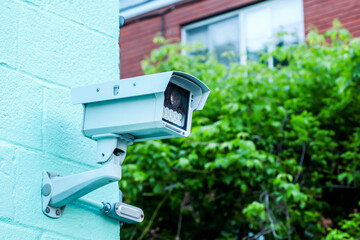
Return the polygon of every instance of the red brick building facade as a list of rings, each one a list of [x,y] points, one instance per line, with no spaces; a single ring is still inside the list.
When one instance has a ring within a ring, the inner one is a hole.
[[[157,47],[152,41],[155,35],[162,32],[166,38],[172,38],[180,41],[183,26],[229,12],[265,2],[267,2],[263,0],[184,0],[131,18],[126,20],[125,26],[121,28],[121,33],[119,41],[121,52],[120,56],[121,60],[121,78],[133,77],[142,74],[140,63],[143,58],[151,52],[151,50]],[[360,37],[360,0],[302,0],[304,20],[304,27],[305,31],[312,25],[317,27],[320,32],[324,32],[331,27],[334,18],[339,19],[348,30],[356,37]]]

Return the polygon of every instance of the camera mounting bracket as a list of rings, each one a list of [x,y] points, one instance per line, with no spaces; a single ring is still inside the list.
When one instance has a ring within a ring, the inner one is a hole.
[[[119,181],[121,178],[121,165],[125,158],[128,144],[132,144],[132,140],[112,134],[110,135],[97,136],[96,139],[98,147],[98,151],[97,162],[102,165],[100,168],[64,177],[52,172],[43,172],[42,191],[42,210],[45,215],[52,218],[57,218],[61,217],[67,204],[74,201],[92,191],[112,182]]]

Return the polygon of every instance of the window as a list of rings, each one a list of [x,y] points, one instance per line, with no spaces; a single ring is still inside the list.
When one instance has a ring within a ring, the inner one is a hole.
[[[227,57],[222,57],[224,51],[233,51],[239,54],[238,60],[244,65],[249,60],[257,61],[262,51],[268,52],[273,50],[276,46],[294,44],[304,40],[304,28],[303,5],[302,0],[271,0],[244,8],[238,10],[185,26],[182,28],[182,39],[183,43],[191,44],[196,42],[204,44],[207,50],[215,53],[221,62],[226,63],[229,61]],[[273,66],[273,60],[270,60],[268,65]]]

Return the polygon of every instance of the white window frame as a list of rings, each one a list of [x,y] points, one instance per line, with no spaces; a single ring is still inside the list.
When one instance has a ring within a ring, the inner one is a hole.
[[[300,22],[301,20],[302,24],[299,30],[299,41],[305,41],[305,36],[303,0],[269,0],[264,2],[259,3],[245,7],[223,14],[207,19],[190,24],[182,27],[181,32],[181,43],[186,45],[187,39],[187,31],[193,29],[204,26],[233,17],[238,17],[239,25],[239,47],[240,63],[246,66],[247,60],[247,56],[246,51],[247,53],[246,38],[246,23],[245,19],[244,12],[254,10],[257,8],[271,7],[275,4],[280,4],[286,1],[298,1],[300,6],[301,16]],[[270,29],[269,38],[270,39],[274,37],[275,33],[272,32],[272,29]],[[273,67],[273,59],[269,59],[269,67]],[[268,50],[270,51],[274,50],[274,46]],[[272,20],[270,17],[270,21]],[[210,44],[207,45],[210,46]]]

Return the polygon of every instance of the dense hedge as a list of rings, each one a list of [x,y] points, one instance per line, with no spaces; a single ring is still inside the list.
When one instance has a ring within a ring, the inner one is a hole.
[[[245,66],[235,63],[228,67],[219,63],[214,56],[199,54],[182,55],[181,51],[200,53],[204,51],[170,43],[160,37],[154,40],[162,45],[142,62],[145,74],[174,70],[188,72],[203,80],[212,90],[204,110],[194,113],[191,137],[186,138],[138,143],[130,147],[123,168],[123,176],[119,187],[124,191],[125,201],[143,208],[147,219],[141,224],[123,226],[122,234],[123,239],[230,239],[255,238],[262,235],[267,239],[355,239],[360,237],[360,216],[357,212],[360,195],[358,183],[360,176],[360,39],[355,39],[335,21],[334,28],[322,35],[313,30],[308,35],[305,43],[299,45],[282,47],[270,54],[263,56],[260,63],[250,62]],[[275,58],[279,64],[273,68],[269,68],[266,63],[268,58]]]

